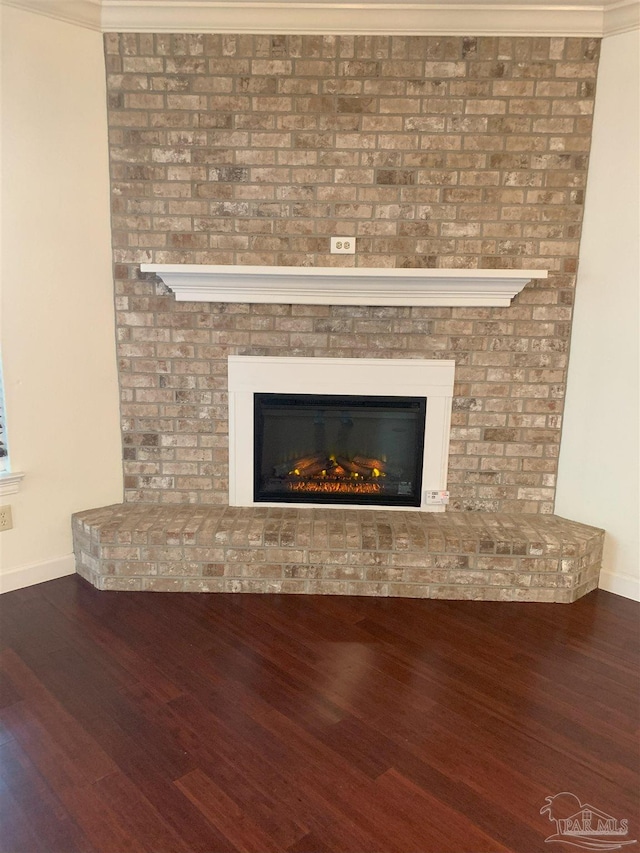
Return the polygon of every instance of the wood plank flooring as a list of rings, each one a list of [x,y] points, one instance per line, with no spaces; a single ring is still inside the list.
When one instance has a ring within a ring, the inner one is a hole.
[[[99,592],[74,576],[5,595],[0,599],[0,850],[10,853],[424,853],[532,853],[569,848],[544,841],[556,828],[540,810],[548,797],[564,791],[630,824],[627,840],[640,839],[638,800],[638,604],[598,591],[571,605],[525,604],[333,597],[126,593]]]

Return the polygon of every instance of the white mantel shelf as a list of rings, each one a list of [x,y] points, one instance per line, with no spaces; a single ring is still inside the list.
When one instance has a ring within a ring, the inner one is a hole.
[[[214,302],[392,306],[505,307],[533,279],[546,279],[548,274],[546,270],[393,269],[374,268],[251,266],[221,265],[141,264],[141,271],[156,274],[175,294],[177,301]]]

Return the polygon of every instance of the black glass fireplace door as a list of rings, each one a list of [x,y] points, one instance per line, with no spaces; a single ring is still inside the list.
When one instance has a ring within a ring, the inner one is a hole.
[[[255,501],[342,504],[377,504],[383,506],[420,506],[426,398],[357,396],[255,394],[254,447]]]

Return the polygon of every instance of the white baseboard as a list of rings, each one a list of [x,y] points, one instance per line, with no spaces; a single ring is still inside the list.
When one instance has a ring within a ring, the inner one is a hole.
[[[610,592],[636,601],[640,601],[640,580],[629,575],[621,575],[601,570],[599,582],[599,588]]]
[[[10,570],[0,575],[0,593],[5,593],[75,573],[75,558],[73,554],[64,556]]]

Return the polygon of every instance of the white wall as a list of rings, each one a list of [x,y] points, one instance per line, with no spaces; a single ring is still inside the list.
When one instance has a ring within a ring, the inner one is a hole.
[[[106,106],[102,36],[97,32],[5,6],[2,13],[2,347],[11,469],[26,473],[19,493],[0,499],[1,504],[12,504],[14,529],[0,534],[0,589],[15,588],[73,571],[70,515],[75,511],[122,500],[122,482],[110,248]]]
[[[600,587],[640,600],[639,505],[639,411],[640,175],[640,143],[639,122],[640,100],[640,35],[637,31],[609,37],[603,41],[596,99],[594,132],[590,162],[570,358],[566,410],[562,439],[555,511],[560,515],[605,528],[607,533]]]

